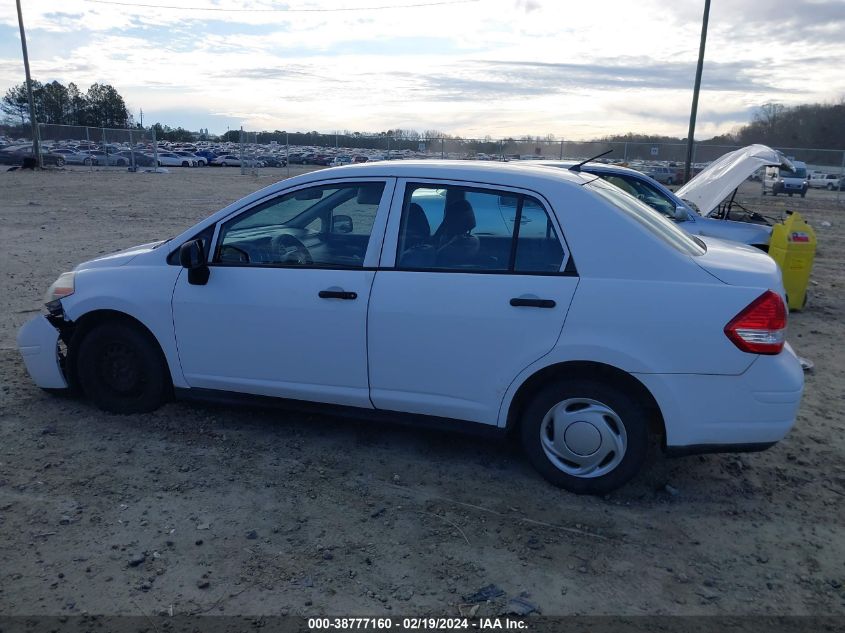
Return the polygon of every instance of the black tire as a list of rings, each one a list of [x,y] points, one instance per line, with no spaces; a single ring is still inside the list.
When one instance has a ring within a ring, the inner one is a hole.
[[[91,166],[93,163],[93,159],[89,158],[85,158],[82,163],[86,166]]]
[[[188,161],[182,161],[181,167],[189,167],[190,165]]]
[[[794,195],[792,193],[788,193],[788,196],[791,197]]]
[[[834,190],[834,186],[832,184],[828,184],[826,188],[830,191],[832,191]]]
[[[57,158],[55,163],[57,167],[63,167],[65,164],[65,160],[62,158]]]
[[[156,341],[145,331],[130,323],[112,320],[97,326],[85,335],[79,344],[76,367],[77,376],[83,392],[100,408],[106,411],[123,414],[148,412],[157,409],[167,397],[170,383],[166,365]]]
[[[649,450],[649,428],[647,410],[623,390],[610,383],[590,379],[561,381],[551,384],[540,391],[533,399],[523,413],[520,430],[522,445],[532,465],[552,484],[577,494],[603,495],[617,489],[635,476],[645,463]],[[624,427],[624,433],[627,437],[627,446],[620,462],[610,471],[598,476],[590,477],[579,476],[564,472],[550,460],[543,447],[541,434],[546,416],[555,405],[569,399],[591,399],[613,410]]]

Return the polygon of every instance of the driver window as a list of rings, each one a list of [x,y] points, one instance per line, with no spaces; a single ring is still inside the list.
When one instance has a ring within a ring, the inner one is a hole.
[[[384,188],[384,183],[357,183],[327,185],[298,190],[273,199],[243,213],[222,224],[213,263],[225,265],[362,267],[370,236]]]

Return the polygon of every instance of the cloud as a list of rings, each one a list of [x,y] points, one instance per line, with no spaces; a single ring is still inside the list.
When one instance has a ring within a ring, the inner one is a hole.
[[[732,0],[731,2],[714,4],[710,16],[709,33],[719,33],[728,40],[738,36],[747,39],[752,38],[774,44],[787,45],[791,44],[808,45],[814,48],[821,44],[834,44],[841,51],[842,34],[845,29],[845,4],[840,0],[768,0],[764,3],[754,0]],[[665,7],[677,24],[701,24],[702,7],[694,3],[671,3]]]
[[[336,13],[233,13],[140,9],[65,0],[60,3],[25,3],[32,69],[37,80],[73,81],[84,88],[95,81],[114,84],[134,111],[178,113],[180,125],[191,127],[188,117],[196,116],[196,127],[230,126],[326,129],[434,128],[477,136],[552,133],[568,138],[636,131],[684,135],[690,103],[701,19],[700,3],[657,0],[594,0],[587,9],[574,11],[570,3],[535,0],[493,0],[415,10]],[[845,1],[803,0],[738,1],[713,3],[699,114],[699,129],[720,132],[748,121],[754,107],[768,101],[791,103],[833,100],[845,93],[845,48],[838,37],[845,29]],[[14,3],[0,3],[0,27],[7,36],[0,44],[0,93],[23,79]],[[278,0],[196,0],[195,4],[265,8],[285,6]],[[329,0],[298,0],[294,6],[329,6]]]

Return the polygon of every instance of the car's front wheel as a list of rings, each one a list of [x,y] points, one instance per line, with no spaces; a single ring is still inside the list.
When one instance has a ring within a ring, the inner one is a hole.
[[[535,468],[553,484],[578,494],[606,494],[626,483],[640,470],[647,457],[649,442],[647,410],[622,390],[611,384],[592,380],[568,380],[554,383],[541,390],[525,410],[521,423],[521,438],[524,449]]]
[[[78,380],[83,391],[101,409],[116,413],[137,413],[153,411],[163,403],[169,391],[169,382],[166,365],[157,343],[148,332],[131,323],[116,321],[100,324],[86,334],[79,344],[76,367]]]

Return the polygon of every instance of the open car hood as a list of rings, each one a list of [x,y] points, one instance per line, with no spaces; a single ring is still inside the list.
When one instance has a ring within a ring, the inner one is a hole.
[[[769,166],[779,166],[790,171],[795,171],[792,163],[781,153],[765,145],[756,144],[725,154],[715,161],[675,192],[678,197],[695,204],[703,216],[709,216],[725,198],[729,196],[737,187],[759,168]]]

